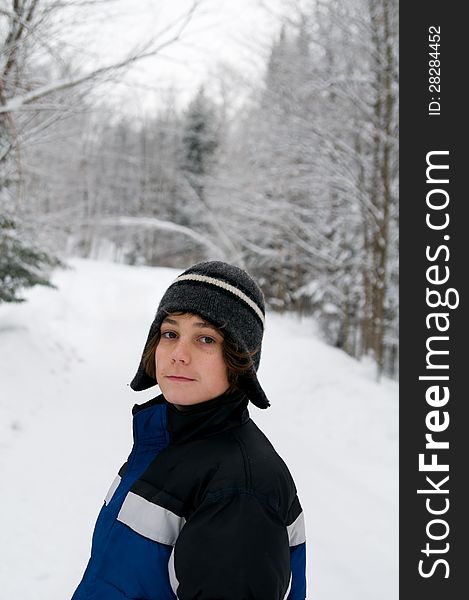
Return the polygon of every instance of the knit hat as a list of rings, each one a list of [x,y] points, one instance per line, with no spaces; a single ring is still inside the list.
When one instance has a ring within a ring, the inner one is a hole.
[[[237,384],[240,389],[245,392],[251,402],[260,408],[267,408],[270,404],[258,381],[256,372],[259,366],[263,333],[264,329],[265,311],[263,294],[259,287],[247,272],[233,265],[219,261],[210,261],[196,264],[179,275],[166,291],[159,305],[148,335],[138,370],[130,385],[133,390],[138,391],[144,390],[157,384],[156,379],[145,372],[143,360],[148,344],[158,332],[165,317],[172,312],[188,312],[199,315],[224,331],[238,346],[244,352],[257,352],[252,356],[253,366],[246,375],[239,377]]]

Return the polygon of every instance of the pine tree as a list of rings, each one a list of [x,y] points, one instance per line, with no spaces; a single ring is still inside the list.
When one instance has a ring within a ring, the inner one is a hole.
[[[22,289],[36,285],[51,285],[46,272],[47,267],[57,266],[61,264],[59,260],[52,257],[29,241],[20,233],[21,227],[17,212],[16,196],[19,188],[19,139],[24,132],[18,133],[21,129],[9,111],[3,110],[0,114],[0,302],[20,302],[24,300],[20,295]],[[26,57],[29,45],[34,46],[33,21],[38,2],[14,2],[10,11],[3,11],[0,32],[0,107],[4,108],[13,97],[28,88],[30,77]]]
[[[212,158],[219,144],[217,134],[215,109],[213,105],[206,96],[202,86],[189,106],[186,113],[182,140],[183,146],[182,169],[191,176],[192,181],[197,182],[197,187],[202,189],[203,185],[201,179],[209,173]]]
[[[24,242],[19,238],[17,225],[13,219],[0,214],[0,302],[21,302],[25,299],[19,295],[23,289],[39,285],[53,287],[46,273],[47,268],[62,266],[59,260],[50,256],[44,251]]]
[[[180,172],[185,183],[185,188],[178,209],[177,222],[201,233],[207,232],[211,227],[208,223],[211,210],[207,202],[206,191],[207,182],[213,171],[215,154],[219,144],[216,109],[213,103],[206,95],[203,85],[198,91],[185,112],[182,121]]]
[[[19,294],[25,288],[41,285],[51,286],[47,272],[48,268],[59,266],[63,266],[60,260],[51,256],[44,250],[37,247],[21,233],[20,222],[13,209],[17,204],[14,199],[19,187],[17,141],[12,119],[8,113],[0,114],[0,302],[20,302],[24,300]]]

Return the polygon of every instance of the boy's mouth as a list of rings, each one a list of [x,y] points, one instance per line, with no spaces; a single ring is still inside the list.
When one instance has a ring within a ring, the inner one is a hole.
[[[190,382],[195,381],[195,379],[187,377],[174,375],[169,375],[165,377],[171,381],[178,382]]]

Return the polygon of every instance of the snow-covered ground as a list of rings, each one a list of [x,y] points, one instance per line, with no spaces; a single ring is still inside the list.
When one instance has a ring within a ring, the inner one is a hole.
[[[162,268],[135,267],[74,259],[69,270],[57,272],[53,279],[59,289],[36,288],[28,292],[28,302],[21,305],[0,305],[0,600],[69,600],[86,564],[94,521],[114,475],[126,458],[131,446],[131,406],[155,396],[155,389],[136,394],[127,385],[134,374],[159,298],[179,271]],[[309,600],[398,600],[398,386],[394,381],[375,382],[372,365],[357,362],[321,341],[312,320],[269,314],[259,377],[273,405],[267,412],[251,408],[251,416],[267,434],[286,461],[295,479],[307,519]]]

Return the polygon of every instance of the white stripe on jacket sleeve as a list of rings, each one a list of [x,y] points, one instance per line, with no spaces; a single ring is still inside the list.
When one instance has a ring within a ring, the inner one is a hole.
[[[118,515],[117,520],[126,525],[136,532],[154,541],[169,545],[174,545],[185,522],[185,519],[166,509],[149,501],[133,492],[129,492],[122,506]]]
[[[173,591],[176,596],[177,600],[178,599],[177,594],[179,583],[175,572],[174,557],[174,549],[173,547],[168,563],[168,571],[170,583]]]
[[[298,545],[305,542],[306,540],[304,514],[305,513],[301,512],[295,521],[287,527],[287,531],[289,539],[289,543],[290,547]]]
[[[121,476],[117,475],[112,483],[106,496],[104,502],[107,506],[108,505],[114,494],[121,481]]]

